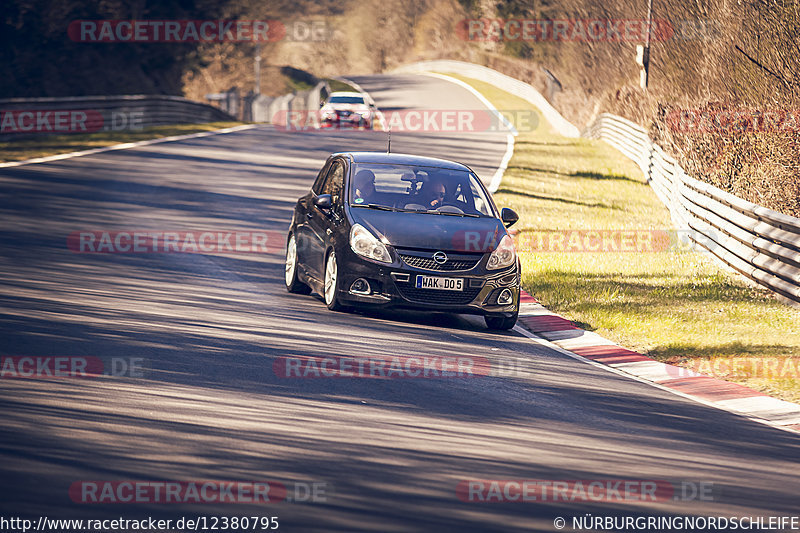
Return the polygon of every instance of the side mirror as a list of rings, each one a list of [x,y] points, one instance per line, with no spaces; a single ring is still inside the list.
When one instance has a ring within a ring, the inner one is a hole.
[[[319,105],[320,108],[324,107],[326,103],[327,102],[321,101]]]
[[[316,197],[314,201],[314,205],[318,208],[324,210],[330,210],[333,204],[332,197],[330,194],[323,194]]]
[[[501,213],[501,219],[505,227],[509,227],[515,224],[519,220],[519,216],[516,212],[509,208],[502,208]]]

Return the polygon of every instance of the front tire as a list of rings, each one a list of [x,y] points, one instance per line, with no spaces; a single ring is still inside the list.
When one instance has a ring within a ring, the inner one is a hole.
[[[336,311],[342,311],[346,310],[346,306],[342,305],[338,296],[340,288],[340,279],[338,275],[338,263],[336,257],[335,251],[331,250],[328,255],[326,260],[324,280],[324,300],[329,310]]]
[[[488,329],[495,330],[511,330],[515,325],[518,318],[518,311],[509,317],[497,316],[484,316],[485,322]]]
[[[287,245],[285,265],[285,282],[288,292],[298,294],[308,294],[312,291],[309,286],[299,281],[297,274],[297,246],[295,236],[292,234]]]

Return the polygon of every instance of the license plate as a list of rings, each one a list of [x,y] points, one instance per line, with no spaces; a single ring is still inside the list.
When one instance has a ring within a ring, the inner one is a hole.
[[[442,290],[459,291],[463,291],[464,279],[462,278],[448,278],[428,276],[418,275],[416,279],[416,288],[421,289],[429,289]]]

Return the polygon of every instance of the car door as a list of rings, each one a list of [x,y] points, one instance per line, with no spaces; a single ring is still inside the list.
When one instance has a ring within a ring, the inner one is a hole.
[[[332,161],[321,187],[317,193],[312,195],[309,201],[310,205],[307,214],[308,240],[308,258],[307,263],[310,275],[321,281],[323,280],[325,253],[330,242],[335,228],[341,222],[342,212],[342,195],[346,165],[342,159],[338,158]],[[330,210],[323,210],[313,204],[316,197],[325,194],[331,194],[334,203]]]
[[[297,243],[297,249],[298,265],[304,274],[309,274],[309,261],[311,257],[310,248],[315,239],[314,234],[308,224],[310,220],[311,214],[315,208],[313,204],[313,200],[321,191],[331,165],[333,158],[329,158],[325,163],[318,173],[312,186],[310,191],[304,196],[299,199],[296,206],[294,235]]]

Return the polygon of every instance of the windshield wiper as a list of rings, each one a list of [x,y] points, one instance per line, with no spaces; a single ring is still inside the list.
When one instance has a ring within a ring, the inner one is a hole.
[[[431,210],[427,210],[425,211],[420,211],[420,212],[432,214],[443,215],[453,216],[468,217],[480,218],[480,215],[469,213],[459,213],[443,211]]]
[[[379,204],[350,204],[351,207],[366,208],[388,211],[399,211],[399,209],[397,208],[386,206]]]

